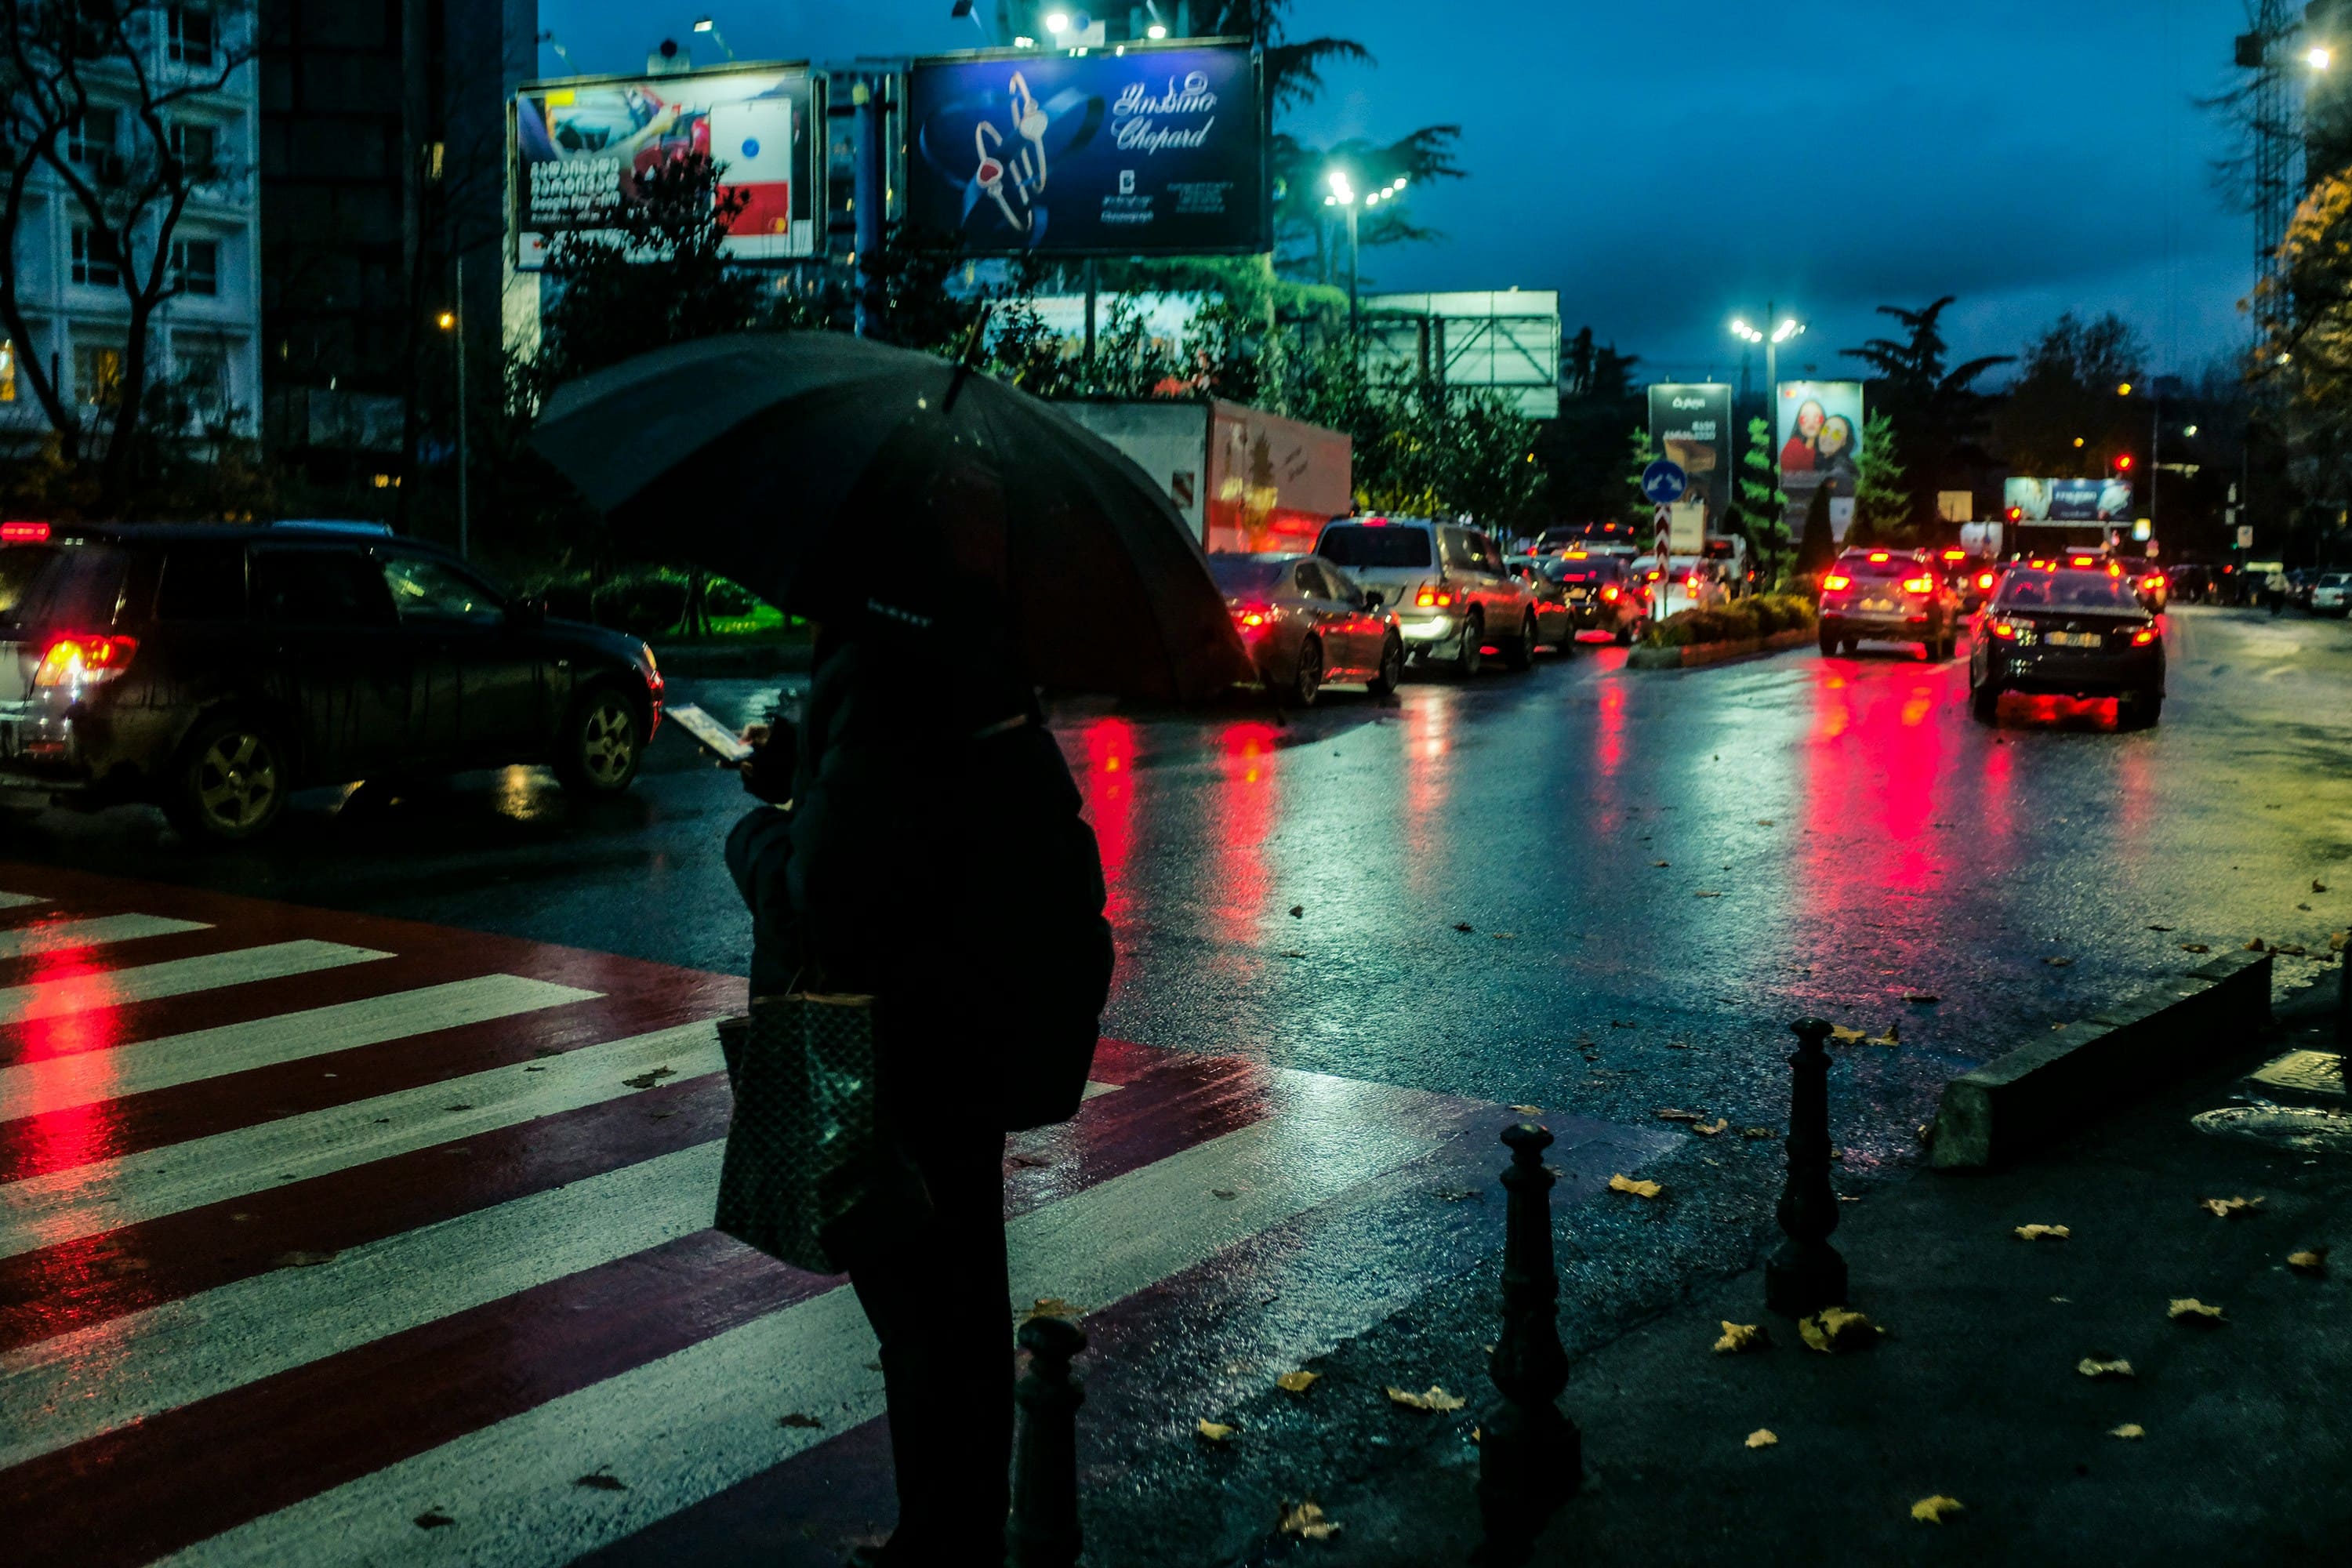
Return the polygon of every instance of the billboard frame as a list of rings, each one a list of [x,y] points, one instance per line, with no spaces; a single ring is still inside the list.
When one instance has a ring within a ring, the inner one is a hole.
[[[799,138],[804,150],[814,247],[808,255],[782,257],[728,256],[730,265],[770,269],[824,263],[830,255],[827,223],[830,214],[828,70],[811,60],[730,60],[724,64],[655,74],[640,70],[533,79],[518,83],[506,97],[508,200],[505,246],[508,264],[515,272],[539,273],[544,266],[523,264],[520,237],[526,233],[543,233],[551,243],[557,232],[616,233],[612,229],[583,226],[569,230],[540,230],[522,221],[528,193],[520,133],[519,103],[525,95],[560,89],[603,88],[632,83],[696,79],[735,74],[801,72],[808,81],[808,121]]]
[[[1258,226],[1255,244],[1233,247],[1188,247],[1180,250],[1113,247],[1056,248],[1042,252],[1021,247],[919,247],[916,236],[903,232],[897,243],[921,254],[950,255],[978,259],[1036,256],[1042,259],[1107,259],[1192,256],[1252,256],[1270,253],[1274,247],[1273,178],[1271,166],[1272,106],[1267,97],[1264,51],[1246,35],[1133,41],[1106,47],[1087,47],[1060,49],[989,47],[910,57],[898,72],[903,85],[898,96],[903,119],[888,176],[912,209],[912,88],[915,72],[924,67],[1108,55],[1113,58],[1222,47],[1248,49],[1254,94],[1259,110],[1257,133]]]

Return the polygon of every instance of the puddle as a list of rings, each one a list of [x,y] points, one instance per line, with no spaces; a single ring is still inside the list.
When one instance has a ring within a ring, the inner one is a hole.
[[[2352,1115],[2340,1110],[2260,1104],[2216,1109],[2191,1117],[2192,1126],[2201,1132],[2246,1140],[2281,1149],[2305,1152],[2352,1152]]]
[[[2250,1076],[2252,1081],[2294,1093],[2341,1098],[2346,1094],[2342,1058],[2335,1053],[2303,1048],[2280,1057]]]

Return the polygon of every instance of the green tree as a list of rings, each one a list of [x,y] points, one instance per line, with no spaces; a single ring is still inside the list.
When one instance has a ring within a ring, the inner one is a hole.
[[[2281,247],[2276,282],[2265,281],[2262,300],[2274,308],[2266,313],[2272,321],[2254,354],[2253,373],[2281,393],[2281,423],[2295,487],[2307,496],[2328,497],[2352,494],[2352,170],[2344,170],[2318,182],[2299,206]]]
[[[2116,454],[2143,448],[2149,434],[2144,404],[2117,395],[2120,387],[2139,383],[2148,351],[2136,331],[2112,312],[2087,322],[2068,312],[2029,342],[2021,372],[1992,420],[1996,443],[2011,471],[2023,474],[2088,478],[2102,474]]]
[[[1976,382],[1995,367],[2013,362],[2013,355],[1984,356],[1948,369],[1948,347],[1940,331],[1940,317],[1957,300],[1949,294],[1916,310],[1882,304],[1877,312],[1895,319],[1905,331],[1900,338],[1875,338],[1841,353],[1867,362],[1876,373],[1871,383],[1871,406],[1887,413],[1903,439],[1912,468],[1910,520],[1922,527],[1933,519],[1937,491],[1954,476],[1965,447],[1981,432],[1985,397],[1974,390]]]
[[[1856,460],[1859,475],[1856,484],[1854,530],[1849,542],[1889,542],[1902,541],[1909,531],[1910,497],[1905,484],[1906,469],[1893,422],[1885,412],[1874,409],[1865,417],[1864,438]]]
[[[1620,520],[1638,528],[1654,517],[1655,508],[1643,489],[1643,476],[1647,468],[1659,459],[1660,454],[1646,426],[1634,427],[1627,441],[1622,464],[1622,479],[1618,516]]]
[[[1838,549],[1830,515],[1831,486],[1823,485],[1815,489],[1809,501],[1797,552],[1796,570],[1800,575],[1814,575],[1824,570],[1835,557]]]
[[[1773,433],[1769,422],[1759,416],[1748,421],[1747,447],[1742,454],[1731,524],[1748,540],[1763,582],[1776,582],[1786,562],[1790,542],[1786,520],[1789,500],[1778,486],[1773,466],[1774,449]]]
[[[1563,347],[1559,415],[1542,425],[1538,438],[1538,464],[1547,473],[1546,503],[1554,521],[1580,522],[1618,518],[1623,507],[1621,469],[1626,429],[1646,420],[1643,392],[1633,384],[1637,357],[1597,342],[1592,330],[1586,325]]]

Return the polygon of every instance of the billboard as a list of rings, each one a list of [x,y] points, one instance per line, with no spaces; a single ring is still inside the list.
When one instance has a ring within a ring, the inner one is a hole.
[[[1377,380],[1398,376],[1432,380],[1450,389],[1485,389],[1502,395],[1527,418],[1546,419],[1558,417],[1560,331],[1558,292],[1513,289],[1504,290],[1371,294],[1361,299],[1366,364]]]
[[[1708,517],[1719,526],[1728,505],[1737,499],[1737,461],[1731,386],[1719,384],[1658,384],[1648,388],[1649,430],[1653,445],[1664,458],[1680,466],[1690,479],[1685,501],[1706,504]]]
[[[915,60],[908,75],[905,210],[909,230],[925,240],[950,239],[962,253],[1134,256],[1265,252],[1271,248],[1265,110],[1259,64],[1246,40],[1097,52],[986,51]]]
[[[2011,478],[2004,482],[2004,513],[2014,509],[2021,522],[2107,522],[2130,521],[2133,517],[2133,488],[2129,481],[2117,478],[2081,479],[2063,479]]]
[[[642,199],[637,183],[645,173],[687,153],[705,153],[722,167],[721,184],[745,196],[744,207],[730,226],[728,250],[742,259],[786,259],[817,255],[821,240],[813,153],[814,108],[811,75],[805,65],[760,65],[646,77],[587,77],[527,84],[517,94],[515,112],[516,166],[512,185],[519,267],[540,266],[549,241],[562,231],[609,229],[621,213]]]
[[[1787,523],[1793,536],[1801,532],[1814,494],[1826,488],[1830,492],[1832,531],[1841,541],[1851,523],[1864,428],[1863,384],[1857,382],[1796,381],[1779,384],[1774,426],[1781,488],[1789,501]]]

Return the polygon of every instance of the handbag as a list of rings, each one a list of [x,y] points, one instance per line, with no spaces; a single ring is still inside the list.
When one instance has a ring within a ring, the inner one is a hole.
[[[872,997],[862,995],[795,993],[754,999],[749,1019],[729,1020],[719,1031],[735,1101],[722,1159],[714,1227],[793,1267],[822,1274],[840,1273],[848,1265],[839,1244],[859,1228],[844,1222],[885,1215],[905,1219],[908,1203],[927,1206],[919,1178],[886,1129],[880,1103]]]

